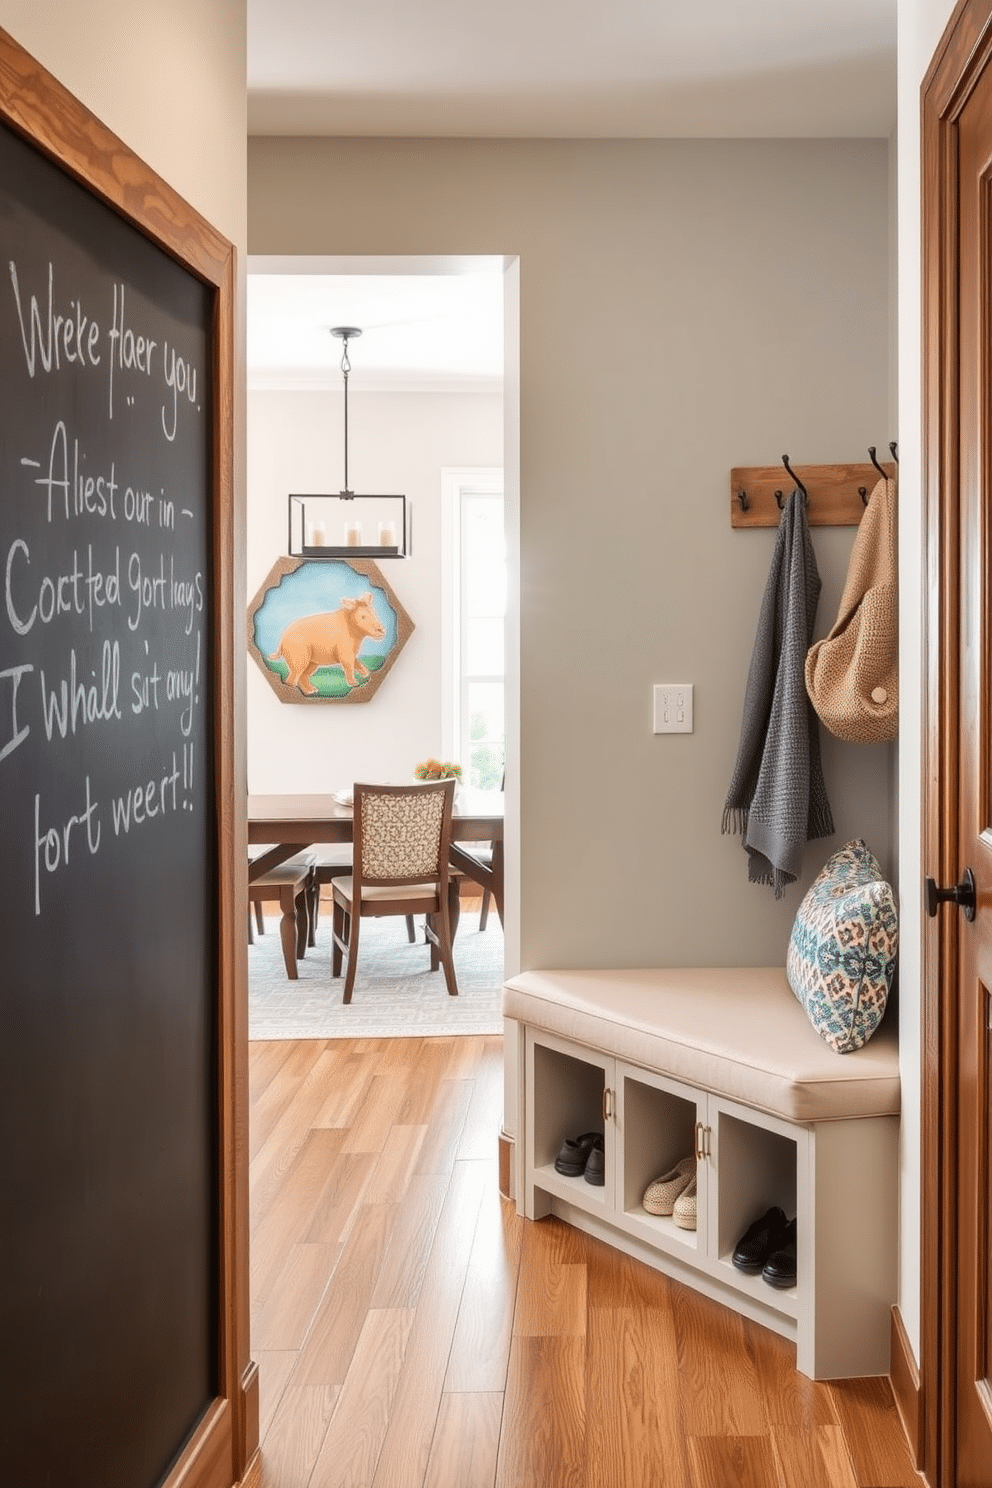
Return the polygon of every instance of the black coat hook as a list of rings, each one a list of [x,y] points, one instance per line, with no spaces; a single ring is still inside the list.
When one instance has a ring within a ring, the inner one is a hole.
[[[898,450],[898,445],[896,441],[889,441],[889,449],[895,463],[899,463]]]
[[[737,493],[737,497],[740,507],[743,512],[748,512],[750,504],[745,490],[742,490]]]
[[[785,497],[784,493],[781,489],[777,489],[774,493],[775,499],[779,510],[783,512],[785,504]],[[797,484],[802,493],[804,507],[808,502],[808,494],[805,489],[798,482]]]
[[[868,451],[872,464],[883,478],[887,478],[887,473],[884,468],[880,465],[876,457],[876,446],[869,446]]]
[[[788,455],[786,454],[782,456],[782,461],[785,468],[790,477],[794,482],[796,486],[802,493],[804,500],[808,500],[808,491],[804,484],[791,468]]]
[[[867,506],[869,498],[869,494],[865,486],[858,486],[858,493],[861,498],[863,505]]]

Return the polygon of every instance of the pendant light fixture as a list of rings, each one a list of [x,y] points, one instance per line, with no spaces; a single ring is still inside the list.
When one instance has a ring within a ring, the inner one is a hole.
[[[366,557],[378,559],[410,556],[410,522],[405,495],[362,495],[349,488],[348,384],[351,367],[348,351],[349,341],[361,336],[361,328],[340,325],[331,329],[331,334],[342,341],[341,369],[343,381],[343,454],[344,486],[337,494],[289,495],[289,554],[321,559]]]

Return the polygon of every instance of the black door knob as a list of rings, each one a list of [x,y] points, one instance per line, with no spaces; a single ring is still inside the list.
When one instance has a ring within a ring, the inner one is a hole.
[[[959,883],[949,888],[939,888],[932,877],[925,878],[925,905],[928,916],[934,917],[941,902],[952,901],[962,908],[966,919],[970,921],[974,920],[976,913],[976,891],[974,875],[970,868],[966,868]]]

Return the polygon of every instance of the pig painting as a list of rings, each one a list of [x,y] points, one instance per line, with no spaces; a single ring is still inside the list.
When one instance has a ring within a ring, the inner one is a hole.
[[[338,610],[302,616],[288,624],[281,634],[279,645],[270,656],[271,660],[283,660],[288,668],[286,686],[298,686],[303,695],[312,696],[318,692],[313,683],[313,673],[321,667],[341,665],[347,685],[352,688],[369,677],[369,671],[357,657],[364,639],[382,640],[387,632],[375,612],[371,590],[353,598],[342,597]]]
[[[281,704],[366,704],[377,692],[412,635],[414,623],[378,565],[369,559],[313,559],[291,556],[277,558],[247,611],[247,639],[249,652]]]

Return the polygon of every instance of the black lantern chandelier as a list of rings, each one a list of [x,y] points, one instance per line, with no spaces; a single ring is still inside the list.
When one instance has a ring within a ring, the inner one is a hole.
[[[343,326],[331,328],[331,334],[342,341],[341,369],[343,381],[343,451],[344,477],[343,488],[336,494],[289,495],[289,554],[321,559],[367,557],[378,559],[410,556],[410,521],[405,495],[363,495],[349,489],[349,465],[348,386],[351,367],[348,351],[349,341],[361,336],[361,328]]]

